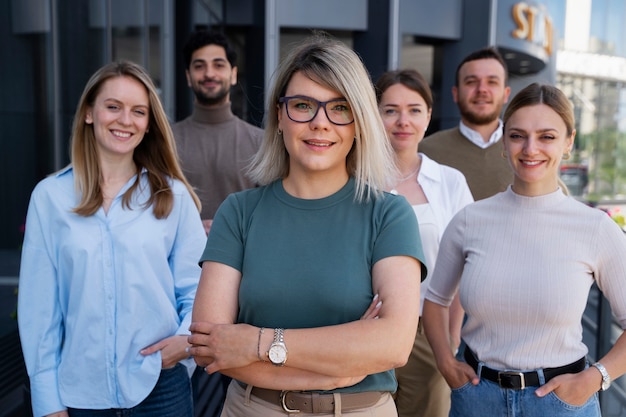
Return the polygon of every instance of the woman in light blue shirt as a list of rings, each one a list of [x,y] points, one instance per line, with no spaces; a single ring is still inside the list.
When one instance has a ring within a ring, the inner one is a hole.
[[[154,85],[146,71],[134,63],[120,62],[106,65],[96,72],[87,83],[77,108],[72,132],[71,165],[39,182],[33,191],[28,210],[20,273],[18,316],[20,335],[30,383],[34,416],[117,416],[121,410],[133,409],[134,416],[193,416],[189,370],[195,367],[186,354],[188,328],[200,270],[197,262],[206,240],[199,214],[199,200],[185,179],[178,164],[171,130]]]

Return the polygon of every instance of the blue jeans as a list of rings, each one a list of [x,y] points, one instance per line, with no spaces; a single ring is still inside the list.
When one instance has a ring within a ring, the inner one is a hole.
[[[129,409],[110,409],[102,410],[68,409],[69,417],[193,417],[193,406],[191,390],[191,384],[186,367],[179,363],[175,367],[162,370],[156,385],[152,392],[138,405]]]
[[[553,392],[542,398],[537,397],[534,392],[537,387],[528,387],[522,390],[500,388],[498,384],[482,378],[478,385],[474,386],[469,382],[458,388],[452,390],[451,399],[451,409],[449,417],[482,417],[487,416],[502,417],[601,417],[598,397],[595,393],[583,406],[575,406],[564,402]],[[540,384],[546,383],[540,373]]]

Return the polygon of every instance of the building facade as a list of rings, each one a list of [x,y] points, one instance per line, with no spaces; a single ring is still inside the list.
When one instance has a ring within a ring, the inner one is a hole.
[[[556,64],[550,12],[545,4],[531,5],[510,0],[440,0],[436,4],[426,0],[322,0],[313,2],[301,0],[9,0],[0,3],[0,10],[4,23],[0,28],[1,83],[4,93],[0,98],[0,118],[3,128],[0,166],[1,198],[5,203],[0,208],[0,251],[18,251],[30,192],[37,182],[68,163],[71,119],[84,84],[95,70],[110,60],[131,59],[147,68],[159,89],[167,112],[172,121],[181,119],[191,112],[192,97],[186,84],[180,50],[190,30],[200,27],[214,27],[224,31],[240,51],[239,83],[232,91],[234,111],[254,124],[262,125],[265,89],[280,58],[292,44],[317,29],[324,30],[353,47],[362,57],[374,80],[389,68],[415,67],[426,76],[434,91],[436,105],[430,131],[452,126],[458,122],[458,113],[450,92],[458,60],[471,51],[489,45],[500,46],[511,68],[511,84],[514,91],[535,79],[554,82]],[[13,273],[0,270],[0,277]]]
[[[586,183],[580,194],[589,200],[606,205],[626,203],[626,28],[623,24],[626,14],[626,2],[612,0],[567,0],[565,30],[557,64],[557,84],[568,94],[576,110],[577,128],[577,138],[573,164],[588,173]],[[571,176],[573,182],[579,181],[580,177]]]
[[[626,71],[626,7],[623,0],[554,0],[532,1],[498,0],[303,0],[8,0],[0,2],[0,83],[3,92],[0,96],[0,231],[0,298],[13,299],[19,267],[19,254],[29,196],[36,182],[69,163],[69,137],[73,114],[84,85],[94,71],[111,60],[128,59],[142,64],[153,77],[172,123],[190,114],[193,99],[186,83],[180,48],[193,28],[215,28],[224,31],[239,51],[239,83],[231,91],[234,113],[262,127],[264,112],[264,93],[278,63],[291,46],[315,30],[324,30],[358,51],[374,80],[388,69],[415,68],[425,76],[433,90],[435,106],[429,132],[457,125],[460,116],[451,94],[458,62],[468,53],[486,46],[497,46],[508,63],[512,95],[533,81],[559,85],[569,96],[576,109],[578,136],[573,166],[564,176],[577,196],[618,196],[626,193]],[[591,355],[599,355],[611,342],[612,327],[601,298],[593,293],[585,325]],[[605,416],[624,415],[624,384],[617,384],[611,391],[614,398],[602,401]],[[0,302],[0,317],[8,317],[15,305]],[[16,325],[0,319],[0,334]]]

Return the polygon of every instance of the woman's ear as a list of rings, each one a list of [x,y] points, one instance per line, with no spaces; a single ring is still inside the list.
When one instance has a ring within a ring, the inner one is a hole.
[[[279,132],[282,132],[283,129],[281,128],[282,116],[281,108],[280,104],[277,104],[277,128]]]
[[[576,131],[574,128],[570,136],[567,141],[567,147],[569,152],[571,152],[573,148],[575,139]]]

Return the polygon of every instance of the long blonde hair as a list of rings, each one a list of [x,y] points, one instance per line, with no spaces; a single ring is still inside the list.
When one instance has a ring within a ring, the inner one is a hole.
[[[387,139],[385,129],[379,114],[373,86],[369,74],[357,54],[342,43],[331,39],[323,34],[316,34],[292,50],[279,66],[274,75],[274,82],[268,95],[264,140],[252,163],[248,173],[252,180],[260,184],[266,184],[286,176],[289,171],[289,158],[282,137],[278,132],[278,124],[279,98],[283,96],[293,75],[298,72],[339,93],[349,102],[353,112],[355,127],[355,142],[347,157],[346,165],[349,175],[354,177],[356,185],[355,198],[359,201],[369,199],[372,193],[379,194],[385,189],[396,170],[393,158],[393,152]]]
[[[86,124],[87,112],[94,106],[95,100],[105,82],[110,79],[123,76],[133,78],[145,87],[149,98],[149,129],[141,142],[134,151],[133,158],[137,168],[137,178],[133,185],[124,193],[122,199],[124,207],[129,208],[132,195],[139,185],[141,171],[146,168],[151,192],[145,206],[153,205],[153,212],[156,218],[166,218],[173,208],[173,195],[169,183],[170,178],[179,180],[186,186],[196,205],[200,210],[200,201],[183,174],[178,162],[173,134],[168,120],[155,87],[150,77],[142,67],[129,61],[120,61],[107,64],[94,73],[85,86],[74,117],[71,138],[71,163],[73,167],[76,189],[80,197],[80,201],[73,211],[82,216],[91,216],[103,205],[103,197],[100,184],[102,175],[93,124]]]

